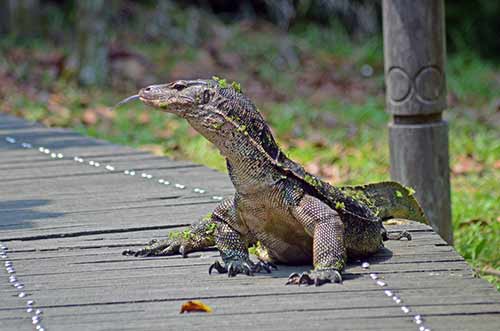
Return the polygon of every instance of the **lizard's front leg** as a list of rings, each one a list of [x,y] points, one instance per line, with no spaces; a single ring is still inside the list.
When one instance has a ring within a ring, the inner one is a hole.
[[[227,201],[228,207],[223,209],[219,208],[214,211],[213,216],[219,220],[219,224],[216,229],[215,234],[215,243],[220,253],[223,262],[223,266],[219,261],[214,262],[209,269],[209,275],[214,269],[221,273],[227,273],[230,278],[240,273],[244,273],[248,275],[253,275],[253,273],[262,271],[271,272],[271,268],[275,268],[274,264],[261,261],[254,263],[249,258],[248,246],[251,238],[237,231],[237,229],[245,229],[245,227],[238,218],[234,201]]]
[[[168,239],[158,240],[153,240],[146,246],[138,250],[125,250],[122,255],[144,256],[165,256],[179,254],[186,258],[188,252],[198,251],[215,245],[215,234],[218,228],[223,222],[220,215],[226,215],[233,206],[232,200],[225,200],[217,206],[213,212],[201,220],[192,224],[188,230],[180,232],[171,232]]]
[[[294,208],[293,213],[295,217],[313,237],[313,261],[314,269],[310,272],[305,272],[301,274],[295,273],[291,274],[288,280],[287,284],[314,284],[317,286],[327,282],[342,282],[342,278],[340,273],[344,268],[346,261],[346,251],[344,239],[344,225],[338,213],[327,205],[316,198],[305,194],[298,206]]]

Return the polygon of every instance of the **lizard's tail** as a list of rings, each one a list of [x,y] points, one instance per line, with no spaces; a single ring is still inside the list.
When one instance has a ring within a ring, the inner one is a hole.
[[[402,218],[417,221],[426,224],[430,224],[419,204],[413,195],[414,191],[404,186],[397,182],[391,181],[355,186],[347,186],[339,188],[346,194],[360,200],[375,210],[377,214],[382,220],[392,218]]]

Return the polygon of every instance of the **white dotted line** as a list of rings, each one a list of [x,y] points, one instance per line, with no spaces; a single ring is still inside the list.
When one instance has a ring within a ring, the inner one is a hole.
[[[15,269],[14,264],[11,260],[8,260],[8,247],[0,243],[0,259],[5,260],[4,265],[5,269],[9,276],[9,282],[18,292],[17,297],[21,299],[31,295],[24,291],[25,285],[17,278]],[[31,318],[33,324],[38,331],[43,331],[46,329],[41,325],[43,311],[40,309],[34,309],[34,300],[31,299],[26,301],[26,313],[33,314]]]
[[[393,301],[400,306],[401,311],[405,314],[410,314],[411,310],[408,306],[403,304],[403,301],[400,296],[396,295],[393,291],[389,290],[384,290],[384,294],[388,297],[392,298]],[[419,325],[418,331],[431,331],[431,329],[423,325],[423,320],[422,315],[418,314],[413,316],[413,321],[418,327]],[[370,273],[369,276],[379,287],[387,287],[388,284],[384,281],[379,279],[379,276],[375,273]],[[370,264],[367,262],[362,262],[361,267],[366,270],[370,268]]]
[[[47,148],[42,146],[38,147],[38,151],[49,156],[54,159],[63,159],[64,157],[63,153],[58,153],[54,152]],[[73,159],[75,162],[82,163],[86,163],[91,166],[95,167],[99,167],[102,165],[97,161],[92,160],[86,161],[82,158],[78,156],[74,156]],[[208,190],[201,188],[196,187],[191,190],[195,193],[204,194]],[[147,179],[152,179],[155,177],[153,175],[143,172],[142,172],[140,177]],[[32,144],[26,142],[21,142],[21,147],[29,149],[34,148]],[[187,185],[176,183],[172,186],[178,189],[183,190],[187,188]],[[137,171],[131,170],[124,170],[123,174],[131,176],[135,176]],[[14,137],[6,137],[5,139],[8,143],[15,144],[17,141]],[[104,168],[109,171],[114,171],[117,169],[115,167],[109,164],[105,164]],[[158,179],[157,183],[164,185],[170,185],[171,183],[164,179]],[[215,195],[211,196],[212,200],[220,201],[225,198],[222,196]]]

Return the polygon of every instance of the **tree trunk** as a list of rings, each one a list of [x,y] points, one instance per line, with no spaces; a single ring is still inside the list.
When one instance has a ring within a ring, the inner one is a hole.
[[[2,29],[6,29],[14,35],[21,37],[33,37],[40,31],[39,0],[10,0],[8,1],[2,1],[4,7],[8,7],[8,13],[2,13],[1,19],[8,17],[8,25],[7,22],[0,24]]]
[[[0,1],[0,34],[5,34],[9,32],[9,5],[8,1]]]
[[[109,70],[108,65],[107,26],[107,21],[106,8],[107,2],[103,0],[86,0],[77,2],[77,44],[78,74],[78,79],[79,83],[85,86],[101,86],[106,83]]]

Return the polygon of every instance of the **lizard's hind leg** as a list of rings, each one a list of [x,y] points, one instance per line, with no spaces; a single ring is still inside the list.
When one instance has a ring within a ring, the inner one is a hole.
[[[321,201],[314,197],[306,195],[293,212],[296,218],[304,227],[308,233],[313,234],[313,259],[314,269],[310,272],[303,272],[302,274],[294,273],[290,275],[286,284],[302,284],[318,286],[328,282],[341,283],[342,281],[341,273],[345,265],[347,256],[344,238],[344,225],[338,213]]]

